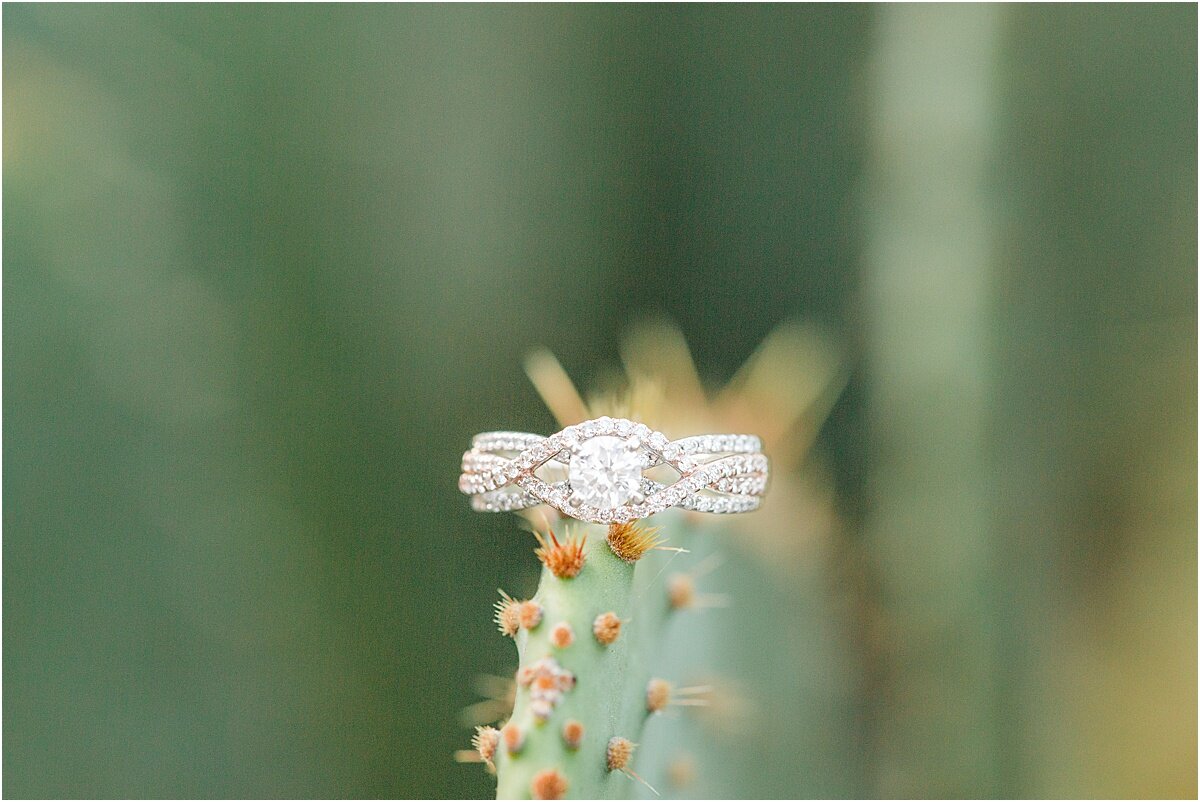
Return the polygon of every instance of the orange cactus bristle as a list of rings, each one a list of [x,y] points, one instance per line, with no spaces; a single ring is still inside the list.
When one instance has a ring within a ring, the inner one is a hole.
[[[584,733],[584,727],[582,723],[577,720],[571,719],[564,723],[562,732],[562,736],[567,747],[571,749],[578,749],[582,741]]]
[[[607,541],[613,553],[627,563],[633,563],[642,558],[646,552],[660,546],[663,540],[657,536],[659,528],[643,528],[632,522],[611,524],[608,530]]]
[[[483,760],[479,753],[474,747],[470,749],[464,749],[456,750],[453,755],[454,760],[459,763],[485,763],[487,770],[491,774],[496,774],[496,769],[494,763],[489,763]]]
[[[696,597],[694,580],[688,574],[672,574],[667,581],[667,587],[668,599],[671,607],[676,610],[687,609],[694,606]]]
[[[703,685],[677,688],[668,681],[658,678],[653,678],[648,682],[646,692],[646,708],[649,713],[655,713],[660,712],[668,706],[693,707],[708,707],[712,704],[713,696],[713,686]]]
[[[621,630],[622,622],[612,611],[599,614],[593,622],[593,634],[597,641],[602,645],[608,646],[617,640]]]
[[[619,771],[643,784],[648,789],[658,797],[659,793],[642,778],[628,767],[629,762],[637,745],[627,739],[619,736],[615,736],[609,740],[606,750],[606,763],[609,771]]]
[[[482,674],[476,676],[474,683],[476,692],[485,698],[480,701],[469,705],[460,711],[460,719],[464,725],[473,727],[506,719],[511,715],[515,702],[516,684],[513,678]]]
[[[539,544],[534,553],[547,569],[560,579],[573,578],[579,574],[585,564],[585,547],[587,536],[578,539],[573,535],[569,535],[560,543],[552,529],[548,530],[549,541],[535,530],[534,534]]]
[[[500,590],[501,599],[494,604],[495,611],[494,620],[500,632],[504,635],[510,637],[514,637],[519,627],[518,607],[520,603],[515,600],[502,590]]]
[[[500,740],[500,731],[490,726],[481,726],[476,728],[476,733],[472,740],[472,744],[481,758],[490,768],[494,770],[493,760]]]
[[[654,677],[648,682],[646,693],[646,707],[648,712],[653,713],[659,712],[667,707],[671,701],[672,685],[668,681]]]
[[[525,737],[521,729],[515,724],[509,723],[500,730],[501,737],[508,752],[514,754],[520,752],[524,745]]]
[[[609,771],[618,771],[626,769],[634,751],[635,744],[622,736],[614,736],[609,740],[606,751],[606,763]]]
[[[517,604],[516,615],[520,627],[527,629],[535,629],[540,623],[543,616],[542,606],[535,601],[529,600]]]
[[[560,622],[554,626],[550,634],[550,639],[555,648],[564,649],[570,646],[574,640],[574,633],[569,623],[565,622]]]
[[[571,672],[561,667],[553,657],[543,657],[526,668],[522,668],[518,675],[518,681],[529,686],[531,702],[529,708],[539,723],[547,720],[564,697],[574,686],[575,678]]]
[[[535,774],[531,782],[531,795],[534,800],[559,800],[564,798],[568,789],[568,783],[565,777],[556,770],[548,769]]]
[[[697,592],[694,573],[682,573],[669,576],[666,584],[669,604],[673,610],[685,610],[728,606],[729,598],[724,594],[701,593]]]

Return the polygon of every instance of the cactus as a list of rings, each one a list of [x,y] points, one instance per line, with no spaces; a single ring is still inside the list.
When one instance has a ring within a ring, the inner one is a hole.
[[[495,612],[500,633],[514,638],[520,659],[512,712],[498,728],[479,727],[469,756],[497,772],[497,798],[626,798],[678,793],[688,797],[719,787],[723,796],[768,786],[727,776],[720,784],[690,785],[709,762],[738,764],[720,730],[738,723],[743,676],[713,680],[713,666],[722,664],[718,654],[746,623],[725,607],[730,600],[711,575],[718,563],[717,546],[732,527],[718,518],[671,509],[646,521],[604,526],[548,518],[541,511],[529,516],[542,569],[538,590],[531,599],[519,600],[502,593]],[[601,414],[625,415],[650,421],[676,435],[718,430],[694,374],[680,376],[680,339],[658,329],[652,353],[667,361],[656,380],[644,370],[633,371],[627,392],[582,402],[554,359],[544,352],[529,362],[531,377],[562,424]],[[663,383],[690,397],[690,405],[673,404],[674,425],[664,419]],[[734,400],[750,399],[763,409],[762,385]],[[737,571],[736,576],[752,585],[756,572]],[[736,417],[752,419],[758,410],[739,408]],[[746,587],[747,596],[757,600],[762,588]],[[759,621],[770,622],[770,611],[757,611]],[[717,715],[697,721],[709,709]]]
[[[654,627],[654,618],[647,607],[639,605],[633,622],[635,564],[616,556],[602,527],[560,523],[562,537],[552,530],[539,537],[538,555],[544,566],[537,594],[527,602],[503,600],[504,610],[532,604],[540,613],[512,632],[520,655],[515,708],[501,731],[501,745],[496,758],[499,798],[556,798],[566,793],[583,798],[628,797],[628,776],[632,774],[631,755],[618,750],[619,766],[609,759],[609,744],[615,737],[628,746],[638,741],[647,715],[643,692],[648,678],[635,631]],[[638,529],[613,525],[612,529],[642,534]]]

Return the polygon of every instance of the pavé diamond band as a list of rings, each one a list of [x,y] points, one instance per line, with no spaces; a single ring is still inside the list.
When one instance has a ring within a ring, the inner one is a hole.
[[[758,437],[747,435],[699,435],[673,441],[643,424],[623,419],[603,417],[570,426],[549,437],[519,432],[489,432],[475,436],[471,449],[464,453],[458,488],[471,497],[474,510],[494,512],[519,510],[545,503],[572,518],[597,523],[621,523],[650,516],[671,507],[711,513],[736,513],[756,510],[766,489],[769,466]],[[672,480],[663,480],[671,467],[678,476]],[[659,474],[657,479],[643,474],[646,470]]]

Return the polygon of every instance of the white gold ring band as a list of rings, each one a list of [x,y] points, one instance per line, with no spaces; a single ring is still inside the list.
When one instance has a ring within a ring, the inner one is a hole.
[[[464,453],[458,489],[470,496],[476,511],[503,512],[547,504],[567,516],[595,523],[621,523],[647,517],[672,507],[711,513],[740,513],[757,509],[766,490],[769,467],[759,438],[751,435],[698,435],[673,441],[643,424],[623,419],[604,417],[570,426],[549,437],[519,432],[487,432],[473,438],[472,448]],[[663,475],[678,473],[672,480]],[[658,478],[643,474],[648,470]]]

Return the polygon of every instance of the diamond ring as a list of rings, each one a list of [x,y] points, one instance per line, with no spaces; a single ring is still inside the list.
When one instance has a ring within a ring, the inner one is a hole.
[[[740,513],[757,509],[766,490],[769,465],[758,436],[725,434],[692,436],[673,441],[643,424],[623,419],[603,417],[570,426],[549,437],[519,432],[487,432],[473,438],[472,448],[463,454],[459,490],[471,496],[474,510],[491,512],[514,511],[545,503],[570,517],[595,523],[623,523],[655,514],[671,507],[711,513]]]

